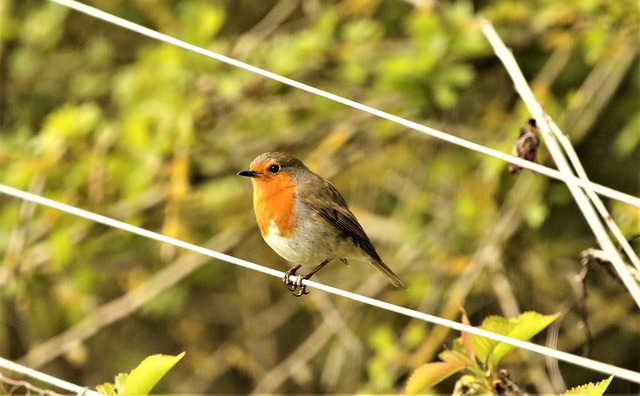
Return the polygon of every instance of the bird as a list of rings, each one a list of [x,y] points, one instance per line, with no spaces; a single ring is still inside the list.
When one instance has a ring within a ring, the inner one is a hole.
[[[383,262],[363,228],[348,207],[343,197],[331,183],[309,169],[299,159],[289,154],[275,151],[260,154],[251,163],[248,170],[240,171],[238,175],[251,178],[253,189],[253,207],[257,223],[264,240],[278,255],[295,265],[284,274],[283,281],[297,298],[308,293],[302,281],[310,278],[328,263],[337,259],[346,264],[351,260],[368,262],[387,276],[391,283],[397,287],[407,289],[406,284]],[[300,275],[295,274],[302,266],[316,265],[310,272]]]
[[[539,139],[540,131],[535,119],[529,119],[527,123],[520,130],[519,136],[515,143],[512,151],[512,155],[529,161],[536,162],[537,150],[540,143]],[[523,168],[515,164],[509,164],[508,169],[511,174],[518,174]]]

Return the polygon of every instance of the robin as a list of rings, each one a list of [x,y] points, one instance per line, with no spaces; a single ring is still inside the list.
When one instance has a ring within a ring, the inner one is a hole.
[[[288,154],[279,152],[267,152],[256,157],[250,165],[250,169],[237,174],[251,178],[254,190],[253,195],[254,211],[258,225],[264,240],[277,254],[296,265],[286,272],[283,280],[296,297],[308,294],[302,280],[308,279],[332,260],[338,259],[347,265],[347,259],[369,262],[388,277],[392,284],[398,287],[406,288],[406,284],[383,262],[359,223],[336,188],[329,182],[310,170],[298,159]],[[304,265],[317,265],[309,273],[296,276],[297,271]],[[295,275],[293,282],[290,277]]]

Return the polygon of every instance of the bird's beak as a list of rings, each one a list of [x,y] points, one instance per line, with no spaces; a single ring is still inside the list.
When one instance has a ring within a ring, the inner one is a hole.
[[[251,170],[246,170],[238,173],[238,175],[248,177],[252,177],[252,178],[260,176],[259,175],[259,173],[255,171]]]

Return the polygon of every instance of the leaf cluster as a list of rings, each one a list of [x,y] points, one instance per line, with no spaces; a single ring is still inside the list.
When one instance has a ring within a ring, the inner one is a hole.
[[[514,346],[473,334],[463,333],[461,337],[455,339],[452,344],[452,348],[439,353],[440,362],[427,363],[419,367],[413,372],[406,385],[406,393],[411,394],[417,394],[433,387],[443,380],[456,373],[465,370],[472,374],[461,377],[457,384],[457,388],[462,387],[469,390],[460,392],[464,394],[501,394],[496,389],[496,384],[501,382],[499,364],[507,354],[515,350]],[[552,322],[557,319],[559,315],[542,315],[535,312],[525,312],[517,317],[508,319],[498,316],[488,316],[478,328],[487,331],[519,340],[527,341],[544,329]],[[462,322],[469,322],[465,315]]]

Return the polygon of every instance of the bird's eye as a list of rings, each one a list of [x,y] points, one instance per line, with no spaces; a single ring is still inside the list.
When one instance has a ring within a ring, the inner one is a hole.
[[[274,164],[270,166],[269,165],[268,171],[275,174],[276,173],[280,170],[280,166],[278,164]]]

